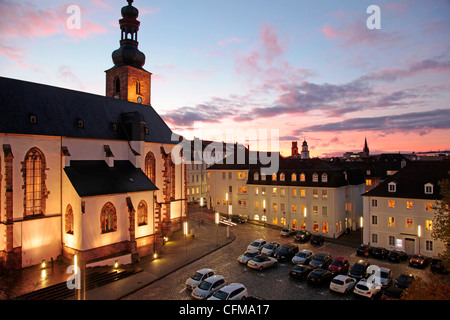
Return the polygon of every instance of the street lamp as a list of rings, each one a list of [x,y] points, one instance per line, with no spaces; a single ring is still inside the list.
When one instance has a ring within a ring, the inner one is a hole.
[[[421,226],[419,224],[417,233],[418,237],[418,248],[419,246],[418,250],[419,249],[418,253],[420,254],[420,239],[422,234],[421,230]]]
[[[363,217],[360,217],[360,221],[361,233],[361,240],[362,244],[364,244],[363,237],[363,225],[364,227],[363,221]]]
[[[187,263],[187,241],[188,227],[188,223],[186,220],[183,224],[183,232],[185,240],[185,257]]]
[[[216,232],[216,244],[218,248],[218,232],[220,220],[220,213],[216,212],[215,215]]]

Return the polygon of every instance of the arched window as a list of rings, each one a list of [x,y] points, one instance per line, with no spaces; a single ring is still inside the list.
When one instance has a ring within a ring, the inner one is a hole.
[[[313,182],[318,182],[318,174],[316,173],[314,173],[312,177]]]
[[[285,181],[285,175],[286,174],[282,173],[280,175],[280,181]]]
[[[138,207],[137,215],[138,219],[138,226],[148,225],[148,207],[146,202],[142,200],[139,204]]]
[[[136,84],[136,94],[141,94],[141,85],[139,81],[137,81]]]
[[[37,148],[30,149],[26,155],[24,163],[23,173],[25,189],[25,216],[30,216],[44,214],[45,208],[45,198],[46,194],[45,179],[46,178],[45,171],[46,164],[44,154]]]
[[[328,175],[325,173],[323,173],[321,179],[322,182],[328,182]]]
[[[120,83],[120,79],[117,77],[116,79],[115,77],[114,84],[115,93],[120,93],[120,87],[121,87]]]
[[[254,174],[254,178],[255,182],[257,180],[259,180],[259,174],[260,173],[256,172]]]
[[[277,181],[277,175],[275,172],[272,176],[272,181]]]
[[[66,234],[70,234],[73,235],[74,233],[74,219],[72,206],[69,204],[66,209],[65,218],[65,230]]]
[[[117,217],[116,210],[114,206],[111,202],[107,202],[103,207],[101,211],[101,218],[100,216],[101,227],[102,233],[106,233],[116,231],[117,229]]]
[[[294,172],[291,176],[291,181],[297,181],[297,176]]]
[[[301,220],[300,230],[301,229],[302,230],[306,230],[306,224],[305,220]]]
[[[299,228],[298,227],[298,223],[296,219],[293,219],[292,223],[292,227],[295,229]]]
[[[154,155],[152,152],[148,152],[145,159],[145,173],[151,181],[155,184],[156,184],[155,178],[156,168],[156,160]]]
[[[305,177],[306,178],[304,173],[303,172],[300,176],[300,181],[303,182],[305,181]]]

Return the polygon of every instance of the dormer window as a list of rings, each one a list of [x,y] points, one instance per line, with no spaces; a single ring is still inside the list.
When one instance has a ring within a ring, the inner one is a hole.
[[[391,192],[396,192],[396,183],[394,182],[390,182],[388,185],[388,191]]]
[[[323,173],[321,178],[322,182],[328,182],[328,177],[326,173]]]
[[[318,182],[318,174],[316,173],[314,173],[312,177],[312,181],[314,182]]]
[[[254,174],[254,178],[255,182],[257,180],[259,180],[259,176],[258,172],[255,172]]]
[[[424,185],[424,190],[425,194],[433,194],[434,190],[433,189],[433,184],[429,183],[428,183]]]

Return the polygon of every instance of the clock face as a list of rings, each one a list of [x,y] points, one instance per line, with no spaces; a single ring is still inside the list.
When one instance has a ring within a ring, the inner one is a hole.
[[[137,100],[138,103],[142,103],[143,102],[142,97],[138,97]]]

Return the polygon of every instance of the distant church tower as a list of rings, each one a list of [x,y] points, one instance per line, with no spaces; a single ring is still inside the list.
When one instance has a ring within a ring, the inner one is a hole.
[[[137,39],[140,23],[137,19],[140,12],[132,5],[133,0],[127,0],[129,4],[121,9],[121,13],[123,18],[119,20],[121,32],[120,48],[112,53],[112,59],[115,66],[106,71],[106,96],[151,106],[151,73],[143,69],[146,57],[138,48],[138,43]]]
[[[293,141],[292,143],[291,152],[291,156],[296,157],[294,156],[298,156],[298,148],[297,141]]]
[[[301,158],[302,159],[309,159],[310,157],[308,147],[308,145],[305,139],[302,145]]]
[[[370,152],[368,147],[367,138],[365,138],[365,143],[362,154],[361,156],[364,157],[369,157]]]

